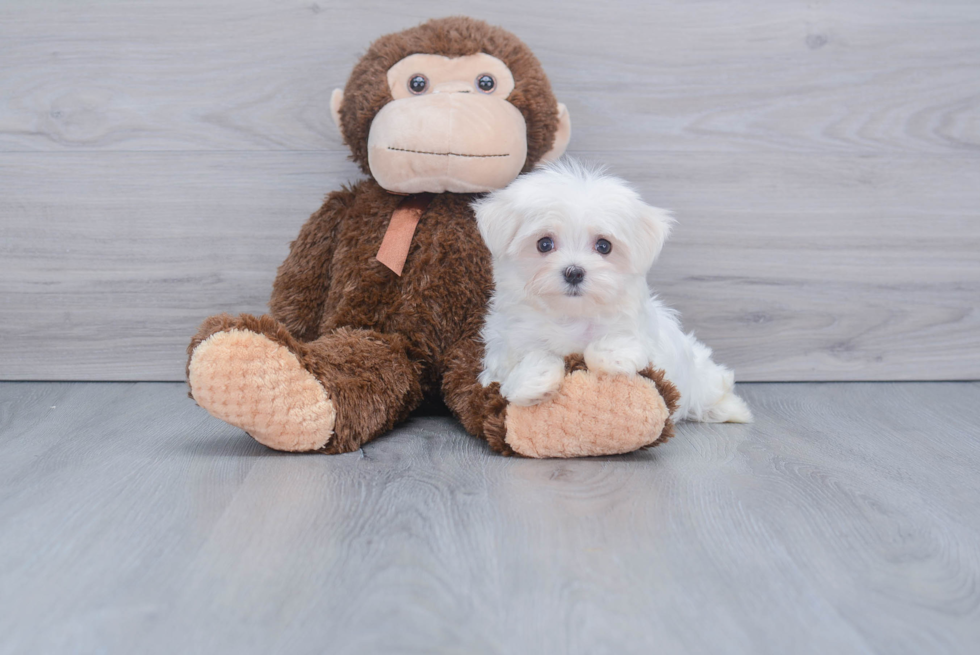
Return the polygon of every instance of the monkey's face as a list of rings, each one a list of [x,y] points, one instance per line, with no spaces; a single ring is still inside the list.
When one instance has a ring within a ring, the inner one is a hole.
[[[387,81],[392,99],[373,117],[368,137],[368,164],[374,178],[386,190],[399,193],[442,192],[471,193],[488,191],[504,187],[516,178],[524,167],[527,155],[527,128],[523,114],[507,99],[515,87],[514,75],[503,61],[484,53],[452,58],[434,54],[413,54],[402,59],[387,70]],[[336,94],[333,99],[335,119],[339,117],[339,107],[343,97]],[[556,145],[555,159],[563,153],[566,141]],[[559,111],[567,124],[567,113],[561,105]]]
[[[415,54],[403,59],[388,70],[387,78],[393,100],[383,107],[372,122],[368,140],[369,165],[376,180],[387,190],[406,193],[431,192],[481,192],[503,187],[516,178],[524,165],[526,154],[526,126],[523,116],[506,98],[514,88],[514,77],[502,61],[484,53],[453,59],[432,54]]]

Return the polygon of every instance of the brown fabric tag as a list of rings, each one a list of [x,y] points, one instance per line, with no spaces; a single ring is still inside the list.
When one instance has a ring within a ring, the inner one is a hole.
[[[430,203],[434,194],[430,193],[408,195],[397,207],[393,213],[376,257],[378,261],[393,271],[396,275],[401,276],[418,222]]]

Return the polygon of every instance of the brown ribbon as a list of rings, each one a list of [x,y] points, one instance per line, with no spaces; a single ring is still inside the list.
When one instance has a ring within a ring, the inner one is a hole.
[[[378,261],[393,271],[396,275],[401,276],[418,222],[430,203],[434,194],[430,193],[423,193],[406,196],[399,204],[393,213],[376,257]]]

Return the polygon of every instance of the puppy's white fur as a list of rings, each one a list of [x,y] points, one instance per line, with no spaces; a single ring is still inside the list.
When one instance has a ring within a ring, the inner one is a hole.
[[[487,195],[474,203],[479,229],[493,257],[495,289],[482,335],[486,345],[481,384],[500,383],[502,395],[516,405],[535,405],[557,392],[564,376],[564,356],[582,352],[589,369],[600,374],[634,374],[650,365],[663,369],[682,395],[673,418],[715,422],[749,422],[752,412],[734,392],[734,373],[711,360],[711,350],[681,329],[676,313],[652,296],[645,277],[663,246],[673,221],[667,211],[647,205],[624,181],[566,158],[518,178],[506,188]],[[564,273],[570,266],[584,269],[584,279],[577,285],[567,282]],[[551,238],[554,249],[543,253],[537,248],[540,239]],[[612,245],[609,254],[600,254],[595,245],[602,238]]]

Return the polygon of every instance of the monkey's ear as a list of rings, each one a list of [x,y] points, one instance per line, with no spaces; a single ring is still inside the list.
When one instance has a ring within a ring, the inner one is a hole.
[[[571,131],[570,115],[566,107],[563,103],[558,103],[558,128],[555,134],[554,143],[552,147],[541,159],[539,164],[545,164],[556,160],[564,154],[570,139]]]
[[[342,137],[343,137],[341,126],[340,110],[343,100],[344,94],[342,89],[336,88],[332,93],[330,103],[330,107],[331,115],[336,126]]]

